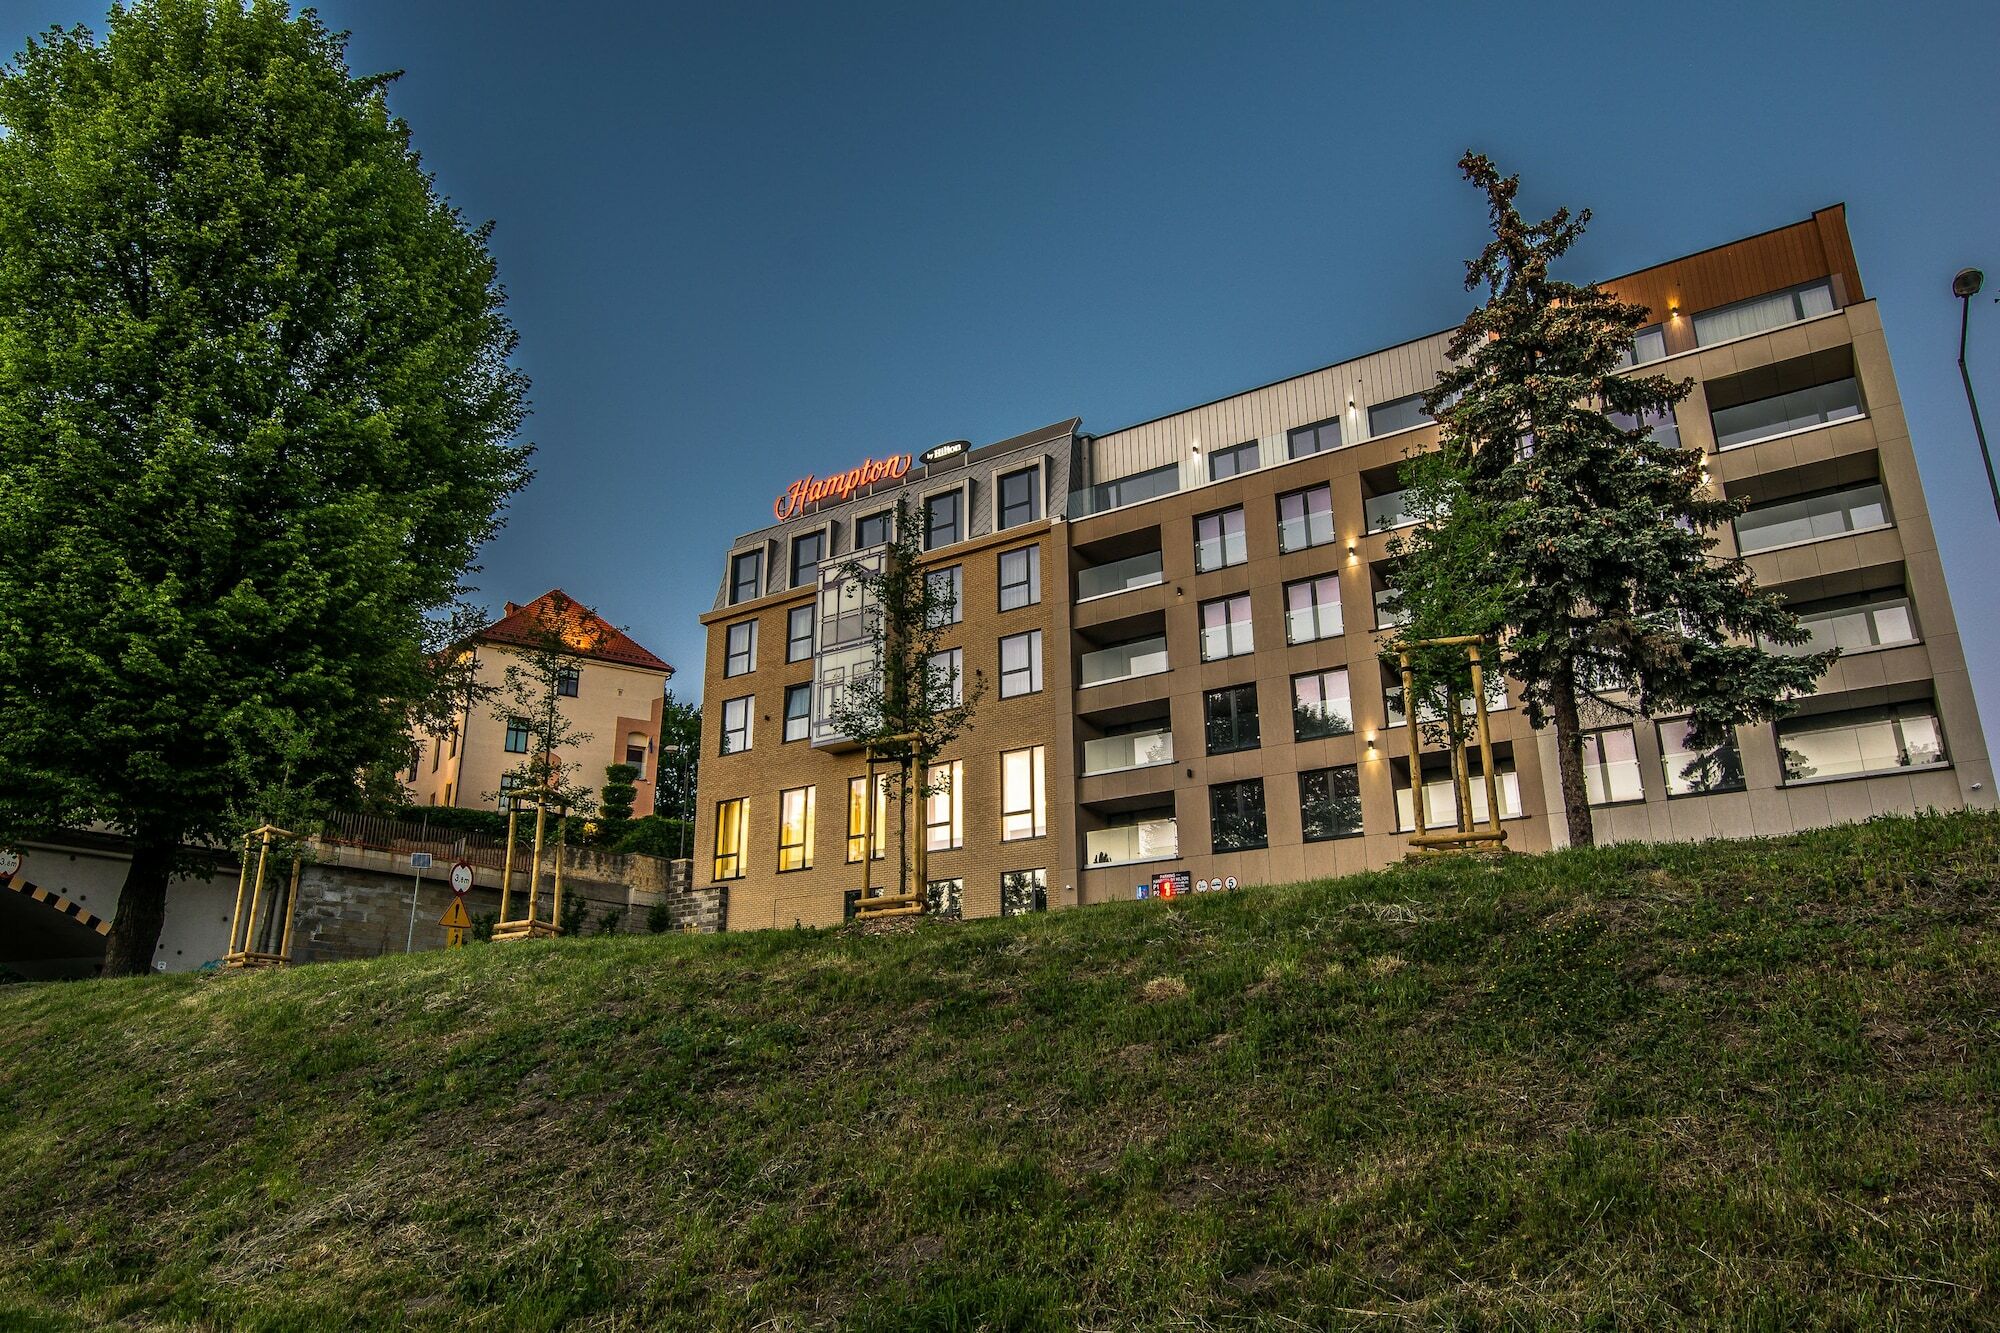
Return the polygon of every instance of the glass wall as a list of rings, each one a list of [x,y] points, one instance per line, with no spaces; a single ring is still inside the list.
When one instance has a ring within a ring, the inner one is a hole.
[[[1791,606],[1801,625],[1813,636],[1806,642],[1795,645],[1766,644],[1771,652],[1800,656],[1836,648],[1849,653],[1877,647],[1916,642],[1918,638],[1910,602],[1902,586],[1849,597]]]
[[[1084,743],[1082,773],[1087,776],[1172,763],[1174,757],[1172,731],[1163,726],[1157,729],[1127,733],[1088,740]]]
[[[1871,773],[1942,763],[1946,757],[1934,706],[1926,701],[1788,719],[1776,728],[1786,783]]]
[[[1857,379],[1850,377],[1714,410],[1711,415],[1719,451],[1813,426],[1861,415],[1863,411]]]
[[[1172,858],[1179,855],[1177,822],[1171,813],[1155,813],[1129,817],[1106,828],[1087,831],[1085,837],[1085,861],[1088,866],[1097,866],[1144,860]]]
[[[1150,551],[1115,561],[1077,570],[1077,596],[1079,601],[1159,584],[1163,581],[1163,557],[1160,551]]]
[[[1739,548],[1745,554],[1862,529],[1886,526],[1890,521],[1885,491],[1878,481],[1833,491],[1755,505],[1734,520]]]
[[[1601,805],[1643,799],[1644,792],[1633,729],[1628,726],[1586,732],[1581,739],[1586,791],[1590,805]]]
[[[1169,669],[1165,636],[1160,635],[1111,646],[1082,654],[1079,661],[1079,686],[1089,686],[1122,679],[1161,673]]]

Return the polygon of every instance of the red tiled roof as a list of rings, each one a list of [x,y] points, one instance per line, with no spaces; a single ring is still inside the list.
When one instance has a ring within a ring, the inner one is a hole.
[[[526,605],[506,604],[504,616],[477,635],[481,641],[535,647],[550,630],[560,635],[567,649],[580,656],[672,674],[675,668],[588,608],[557,589],[553,589]]]

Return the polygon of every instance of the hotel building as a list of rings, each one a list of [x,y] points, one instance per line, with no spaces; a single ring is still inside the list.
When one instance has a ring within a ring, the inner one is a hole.
[[[1389,539],[1403,524],[1398,466],[1437,441],[1420,399],[1445,365],[1446,331],[1099,436],[1072,420],[978,449],[960,443],[794,487],[775,506],[782,519],[733,543],[708,627],[695,881],[729,886],[729,928],[835,924],[853,909],[866,839],[865,757],[830,722],[828,700],[869,654],[845,561],[883,541],[898,497],[916,506],[932,577],[951,580],[960,600],[947,649],[988,687],[971,729],[946,757],[951,791],[927,799],[924,824],[934,905],[970,917],[1135,897],[1164,875],[1229,886],[1355,872],[1403,856],[1417,789],[1431,825],[1452,818],[1445,754],[1428,752],[1413,776],[1397,684],[1381,667]],[[1694,382],[1691,395],[1655,431],[1704,454],[1712,486],[1750,506],[1718,539],[1791,603],[1820,647],[1843,649],[1814,696],[1778,724],[1743,725],[1721,749],[1691,753],[1680,720],[1595,709],[1584,755],[1600,841],[1770,834],[1889,812],[1994,804],[1990,764],[1876,306],[1865,295],[1839,206],[1800,222],[1603,283],[1655,317],[1636,339],[1634,365]],[[1492,695],[1495,768],[1509,847],[1541,850],[1564,842],[1553,733],[1529,727],[1511,686]]]

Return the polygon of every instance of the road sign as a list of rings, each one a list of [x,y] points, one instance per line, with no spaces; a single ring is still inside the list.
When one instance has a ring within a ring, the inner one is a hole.
[[[411,852],[409,857],[411,868],[419,870],[431,868],[433,861],[432,853],[424,852]]]
[[[474,871],[469,862],[462,860],[455,864],[450,873],[450,885],[454,893],[462,897],[474,886]]]
[[[1224,882],[1224,886],[1227,891],[1235,891],[1238,887],[1238,878],[1232,875],[1227,877]]]
[[[0,881],[8,881],[19,872],[24,860],[23,854],[17,849],[10,847],[0,847]]]
[[[449,950],[465,946],[467,932],[472,924],[462,895],[455,895],[438,924],[445,928],[445,947]]]

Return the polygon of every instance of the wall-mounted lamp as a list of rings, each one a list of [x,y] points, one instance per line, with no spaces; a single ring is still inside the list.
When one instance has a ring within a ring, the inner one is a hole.
[[[1669,306],[1670,319],[1680,319],[1680,306],[1678,300],[1671,300]]]
[[[1366,757],[1372,760],[1379,757],[1377,749],[1375,732],[1371,729],[1366,735]]]

